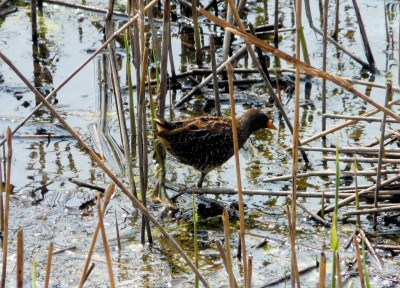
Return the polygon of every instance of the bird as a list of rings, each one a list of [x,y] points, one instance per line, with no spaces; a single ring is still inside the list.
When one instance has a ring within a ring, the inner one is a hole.
[[[230,159],[234,154],[232,127],[232,120],[224,117],[210,116],[202,116],[189,118],[170,122],[158,115],[154,118],[156,126],[155,132],[164,148],[181,163],[191,166],[202,173],[197,185],[201,189],[205,176],[213,169],[220,166]],[[258,109],[250,109],[245,111],[241,117],[237,118],[236,123],[239,149],[242,147],[252,133],[264,128],[275,129],[272,121],[265,113]]]

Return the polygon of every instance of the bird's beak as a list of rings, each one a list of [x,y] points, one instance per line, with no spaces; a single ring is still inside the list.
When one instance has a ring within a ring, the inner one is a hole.
[[[273,123],[272,120],[268,120],[267,127],[267,128],[272,129],[276,129],[276,128]]]

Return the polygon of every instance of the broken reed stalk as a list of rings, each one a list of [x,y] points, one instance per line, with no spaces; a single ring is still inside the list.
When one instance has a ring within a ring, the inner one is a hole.
[[[242,247],[242,253],[244,276],[244,283],[246,283],[247,277],[247,256],[246,252],[245,231],[244,208],[241,177],[239,155],[238,139],[236,122],[235,103],[234,95],[233,74],[233,66],[229,63],[225,66],[228,74],[229,86],[229,94],[231,110],[232,120],[232,127],[233,141],[235,161],[237,181],[238,192],[239,210],[240,232],[240,239]]]
[[[301,209],[307,213],[315,220],[319,222],[328,227],[332,226],[330,225],[332,224],[328,221],[319,216],[315,213],[313,212],[304,205],[300,203],[300,202],[296,200],[296,205],[301,208]],[[289,199],[293,202],[292,198],[290,196]]]
[[[252,286],[252,277],[253,261],[253,255],[250,253],[249,252],[248,259],[248,270],[247,283],[246,287],[247,287],[251,288]]]
[[[361,287],[364,288],[366,287],[365,282],[363,269],[362,264],[361,254],[361,250],[359,246],[358,238],[355,234],[353,237],[353,242],[355,246],[355,250],[356,254],[357,264],[359,276]]]
[[[297,178],[319,177],[322,177],[335,176],[335,172],[333,171],[314,171],[306,173],[301,173],[297,174]],[[293,178],[293,176],[289,174],[285,175],[269,178],[263,180],[264,183],[271,182],[281,181],[285,181],[289,180]],[[376,175],[376,171],[364,170],[360,170],[362,171],[357,171],[357,175],[362,176],[374,176]],[[383,175],[396,174],[400,172],[400,169],[395,169],[397,170],[383,170],[381,171],[381,175]],[[352,171],[341,171],[343,177],[344,176],[353,176],[356,174]]]
[[[339,208],[355,200],[356,196],[357,195],[353,195],[339,201],[338,206]],[[394,177],[390,179],[386,180],[381,183],[381,187],[382,186],[388,185],[400,179],[400,175],[399,174]],[[364,189],[357,194],[360,196],[361,196],[367,193],[374,191],[375,187],[375,185],[373,185],[368,188]],[[331,205],[327,207],[326,206],[325,211],[326,213],[330,212],[334,210],[334,205]]]
[[[49,246],[49,248],[47,258],[46,266],[45,277],[44,286],[45,288],[49,288],[50,278],[51,268],[52,262],[52,258],[54,247],[54,245],[52,241]]]
[[[279,0],[275,0],[274,9],[274,38],[273,43],[274,41],[275,48],[278,48],[279,38],[278,34],[279,18]]]
[[[218,250],[223,261],[224,266],[229,277],[228,265],[228,261],[226,253],[223,248],[221,243],[218,239],[216,242],[217,250]],[[238,286],[236,282],[236,280],[233,276],[234,282],[234,287],[238,288]]]
[[[231,33],[228,31],[226,31],[224,35],[223,44],[222,51],[223,49],[223,60],[224,62],[227,61],[230,54],[231,44]],[[233,23],[233,18],[232,7],[231,5],[227,5],[226,10],[226,22],[231,23]]]
[[[219,95],[218,80],[217,71],[217,67],[215,53],[216,52],[214,38],[214,33],[210,33],[209,37],[210,45],[210,49],[211,67],[212,71],[213,87],[215,101],[216,115],[217,117],[221,116],[220,100]]]
[[[382,122],[382,118],[372,117],[351,116],[345,115],[323,114],[322,117],[323,119],[327,118],[334,119],[338,119],[353,120],[371,122]],[[398,121],[389,119],[387,119],[387,123],[398,123]]]
[[[182,190],[179,190],[179,193],[191,194],[193,193],[199,195],[205,194],[216,195],[237,195],[237,189],[221,188],[198,188],[192,187],[194,188],[186,188]],[[286,197],[291,195],[293,193],[290,191],[278,191],[256,190],[242,190],[243,195],[255,196],[253,195],[272,196],[279,196]],[[324,192],[324,195],[322,195],[322,192],[299,192],[298,190],[297,195],[298,197],[319,198],[323,197],[328,198],[335,198],[335,193]],[[352,195],[352,193],[339,193],[339,198],[346,198]],[[173,190],[177,190],[172,188],[171,188]],[[400,194],[400,190],[398,193]]]
[[[301,71],[308,75],[318,77],[329,80],[339,86],[365,101],[387,115],[392,117],[400,122],[400,115],[390,110],[373,100],[369,97],[355,89],[350,83],[344,80],[340,77],[336,75],[324,72],[305,63],[271,46],[264,41],[230,24],[215,16],[201,8],[198,8],[198,11],[211,21],[221,26],[226,30],[231,32],[238,36],[249,41],[253,44],[258,46],[262,49],[269,52],[282,59],[298,67]]]
[[[140,34],[139,21],[135,21],[132,25],[133,27],[131,31],[132,33],[130,36],[131,52],[133,59],[133,63],[136,69],[136,84],[137,82],[136,89],[136,95],[138,99],[140,96],[140,88],[139,84],[141,81],[141,77],[142,75],[140,74],[141,70],[140,68],[141,62],[141,54],[142,52],[140,48]],[[139,20],[141,16],[139,12],[139,7],[138,0],[133,0],[128,2],[132,5],[130,5],[130,13]]]
[[[296,226],[292,224],[293,217],[291,214],[291,209],[288,204],[286,207],[287,213],[289,232],[289,236],[291,248],[291,282],[292,286],[290,287],[295,287],[297,283],[297,287],[300,288],[299,270],[298,269],[295,242],[295,237],[296,231],[294,230]],[[291,204],[294,205],[296,204]]]
[[[118,36],[138,19],[138,14],[133,17],[120,28],[109,38],[94,52],[80,65],[69,75],[43,99],[48,101],[63,87],[80,71],[89,63],[100,53],[102,53],[107,46]],[[12,134],[19,130],[31,117],[44,106],[43,102],[39,103],[30,113],[27,117],[26,117],[12,130]],[[145,12],[155,5],[160,0],[153,0],[144,8]],[[6,138],[0,141],[0,146],[4,145]],[[4,60],[5,55],[1,53],[0,58]]]
[[[292,253],[291,262],[291,283],[293,288],[297,283],[297,287],[300,288],[300,283],[296,252],[296,235],[297,213],[296,211],[297,191],[298,157],[299,135],[300,107],[300,67],[296,66],[295,81],[295,97],[293,123],[293,133],[292,137],[293,141],[292,158],[292,194],[291,211],[287,216],[292,218],[289,221],[289,229]],[[301,38],[302,24],[301,20],[302,14],[302,1],[295,1],[296,21],[296,35],[295,58],[300,61],[301,45]]]
[[[380,186],[381,181],[382,159],[384,155],[385,151],[384,150],[384,140],[386,125],[386,114],[383,114],[382,118],[381,129],[381,133],[378,158],[378,163],[376,181],[376,185],[374,201],[374,208],[378,209],[379,201],[378,203]],[[390,99],[392,92],[391,85],[392,84],[388,83],[386,92],[385,103],[385,107],[388,107],[389,97]],[[377,225],[377,212],[373,213],[373,229],[375,230]],[[357,1],[353,0],[354,4],[355,6]]]
[[[110,287],[113,288],[115,287],[115,283],[114,276],[112,268],[112,261],[110,253],[110,251],[106,234],[103,222],[103,218],[105,214],[102,209],[101,206],[101,195],[102,194],[98,193],[97,201],[98,219],[98,224],[100,228],[102,238],[103,242],[103,247],[106,258],[108,274],[109,274]]]
[[[0,231],[4,231],[4,208],[3,197],[0,197]],[[0,189],[1,193],[0,195],[3,195],[3,190],[5,193],[5,185],[3,185],[3,176],[2,161],[0,161]],[[5,156],[4,154],[3,156]],[[4,157],[3,158],[4,160]]]
[[[366,209],[361,210],[347,211],[342,213],[343,216],[358,215],[374,213],[375,214],[383,212],[391,211],[395,211],[400,210],[400,205],[392,205],[394,206],[376,208]]]
[[[196,207],[197,207],[196,203],[196,199],[193,193],[192,195],[192,199],[193,219],[193,236],[194,244],[193,242],[194,248],[195,263],[196,267],[199,267],[199,262],[198,243],[198,215]],[[195,276],[195,288],[198,288],[199,286],[199,281],[197,276]]]
[[[7,131],[7,158],[6,175],[6,179],[5,191],[6,195],[5,200],[4,222],[3,239],[2,238],[3,244],[2,267],[1,286],[2,288],[6,287],[5,285],[7,269],[8,244],[9,228],[8,230],[10,205],[11,179],[11,163],[13,153],[12,146],[12,135],[11,130],[8,126]],[[1,190],[1,197],[3,197],[2,194],[3,193]]]
[[[96,264],[94,263],[92,263],[88,270],[86,274],[84,282],[85,281],[86,283],[86,281],[89,277],[91,273],[95,267]]]
[[[319,279],[318,288],[325,288],[326,286],[325,281],[326,283],[326,257],[324,252],[321,252],[319,260]]]
[[[333,37],[336,41],[338,40],[339,26],[339,16],[340,2],[339,0],[335,0],[335,27],[333,35]],[[310,0],[306,0],[308,1]]]
[[[379,267],[379,269],[383,269],[383,263],[381,259],[377,253],[367,237],[366,236],[363,229],[359,229],[360,234],[361,238],[364,242],[364,243],[367,247],[371,255],[376,261]],[[367,272],[366,270],[365,272]]]
[[[119,227],[117,215],[116,208],[114,211],[115,221],[116,225],[115,226],[116,230],[117,244],[118,250],[121,251],[122,249],[120,235],[119,231]]]
[[[327,64],[327,38],[328,28],[327,30],[328,24],[328,14],[329,0],[324,0],[323,21],[323,62],[322,71],[326,72]],[[326,115],[326,95],[327,91],[326,83],[326,79],[322,79],[322,115]],[[324,116],[322,119],[322,131],[326,131],[326,119]]]
[[[168,86],[168,53],[170,41],[169,39],[170,37],[170,0],[165,0],[164,3],[163,26],[162,39],[161,53],[160,68],[160,77],[159,100],[159,115],[164,118],[165,114],[166,97]]]
[[[365,51],[366,57],[369,63],[370,67],[371,73],[375,74],[377,71],[376,63],[375,62],[371,48],[369,44],[368,38],[365,29],[359,8],[357,2],[357,0],[352,0],[357,20],[357,22],[359,26],[360,32],[363,42],[363,46]]]
[[[16,284],[18,288],[23,288],[23,282],[24,276],[23,278],[24,260],[24,241],[23,230],[24,229],[20,228],[17,233],[17,250],[16,269]]]
[[[84,267],[82,270],[81,276],[78,288],[82,288],[85,282],[87,277],[86,277],[88,269],[97,239],[98,233],[100,229],[100,223],[98,222],[95,230],[93,234],[91,243],[89,248]],[[115,190],[115,185],[114,183],[107,185],[104,195],[104,200],[103,207],[101,213],[102,216],[104,216],[111,197]]]
[[[223,227],[224,231],[226,256],[226,268],[228,275],[230,287],[235,287],[236,281],[233,273],[232,256],[230,248],[230,228],[229,215],[226,209],[224,209],[222,216]]]

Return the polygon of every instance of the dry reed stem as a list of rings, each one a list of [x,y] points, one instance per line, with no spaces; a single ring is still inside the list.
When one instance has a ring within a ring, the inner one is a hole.
[[[228,268],[227,256],[224,250],[220,241],[218,239],[216,242],[217,250],[218,250],[223,261],[224,266],[228,275],[229,275]],[[234,279],[234,284],[236,288],[238,287],[235,277]]]
[[[357,20],[356,23],[358,23],[362,40],[363,40],[363,45],[365,52],[370,68],[371,72],[374,74],[378,71],[369,43],[368,39],[363,22],[359,8],[356,0],[352,0]]]
[[[323,62],[322,71],[326,72],[327,64],[327,48],[328,18],[328,0],[324,0],[323,19],[323,54],[322,59],[323,57]],[[326,95],[327,91],[326,83],[326,79],[322,79],[322,115],[326,115]],[[322,131],[326,130],[326,118],[322,117]]]
[[[381,184],[382,168],[382,159],[384,155],[385,151],[384,150],[384,141],[386,125],[386,114],[383,114],[383,116],[381,126],[381,133],[378,158],[378,163],[376,181],[376,185],[374,201],[374,206],[377,210],[379,204],[378,201],[380,188]],[[389,107],[388,106],[389,99],[392,93],[391,85],[392,84],[388,83],[386,92],[385,103],[385,107]],[[375,230],[377,225],[377,212],[373,213],[373,229]],[[357,6],[356,1],[357,0],[353,0],[354,5]]]
[[[213,84],[213,88],[215,101],[216,115],[217,116],[221,116],[220,100],[219,95],[218,82],[217,69],[215,53],[216,49],[215,50],[214,33],[210,33],[209,37],[210,45],[210,51],[211,65]]]
[[[246,252],[245,231],[244,208],[241,177],[239,155],[239,151],[236,119],[234,94],[233,77],[233,67],[229,62],[226,66],[228,75],[229,85],[229,93],[231,110],[232,120],[232,127],[233,141],[235,161],[237,181],[238,191],[239,210],[240,232],[240,239],[242,247],[242,253],[244,276],[244,282],[246,285],[247,275],[247,256]]]
[[[199,278],[205,287],[209,287],[207,281],[174,239],[163,227],[146,208],[142,205],[113,173],[99,158],[95,152],[91,149],[60,115],[45,98],[22,74],[4,54],[0,50],[0,57],[18,76],[24,83],[38,98],[47,108],[50,112],[63,126],[86,151],[91,158],[110,178],[132,202],[134,206],[142,212],[153,223],[172,245]],[[151,3],[158,1],[154,0]],[[146,6],[149,7],[150,4]]]
[[[112,268],[112,261],[110,253],[110,251],[106,234],[103,222],[103,218],[105,214],[102,209],[101,206],[101,195],[102,194],[98,193],[97,201],[98,219],[98,224],[100,228],[101,233],[103,242],[103,246],[106,258],[107,264],[107,268],[109,276],[110,283],[110,287],[113,288],[115,287],[115,283],[114,276]],[[105,213],[105,208],[104,211]]]
[[[0,231],[4,231],[4,202],[3,204],[4,198],[2,197],[0,197]],[[0,160],[0,189],[1,193],[0,195],[3,195],[3,191],[5,191],[5,186],[3,182],[3,172],[1,162]]]
[[[229,215],[226,209],[224,209],[222,217],[224,233],[225,240],[226,260],[226,269],[228,274],[230,287],[232,288],[235,287],[236,282],[235,279],[233,272],[232,259],[230,245],[230,228]]]
[[[318,287],[321,288],[325,288],[326,286],[325,281],[326,283],[326,257],[324,252],[321,252],[320,256],[319,265],[319,280]]]
[[[374,248],[367,237],[366,236],[363,229],[359,229],[360,235],[363,240],[364,238],[364,243],[372,256],[376,261],[379,267],[379,269],[383,269],[383,262],[381,259],[381,258],[376,252]]]
[[[118,250],[121,251],[122,249],[120,235],[119,230],[119,226],[118,222],[117,213],[115,209],[114,212],[116,227],[115,225],[116,231],[117,242]]]
[[[342,207],[347,204],[355,200],[356,196],[357,195],[352,195],[347,198],[343,199],[338,202],[338,208]],[[400,178],[400,174],[396,175],[396,176],[381,183],[381,186],[384,186],[392,183],[399,180]],[[371,192],[374,191],[375,187],[375,185],[373,185],[368,188],[362,190],[358,192],[358,196],[362,196],[363,195]],[[334,205],[331,205],[325,208],[325,212],[330,212],[334,210]]]
[[[10,201],[11,183],[11,163],[13,153],[12,146],[12,135],[11,130],[8,126],[7,131],[7,150],[8,148],[7,156],[6,177],[5,194],[6,192],[5,202],[4,221],[3,240],[2,238],[3,244],[2,271],[1,286],[2,288],[6,287],[5,284],[7,269],[8,244],[8,240],[9,232],[8,228],[9,220]],[[1,197],[3,197],[2,194],[3,193],[1,190]]]
[[[358,215],[376,213],[378,213],[390,211],[395,211],[400,210],[400,205],[394,205],[392,206],[386,207],[382,207],[367,209],[360,210],[348,211],[342,213],[343,216]]]
[[[178,193],[171,198],[175,199],[183,194],[199,194],[222,195],[237,195],[237,190],[230,188],[198,188],[194,187],[190,188],[182,187],[177,187],[166,182],[166,187]],[[340,187],[339,190],[344,192],[339,193],[339,198],[346,198],[353,195],[357,189],[369,189],[362,195],[369,198],[371,194],[373,194],[372,186],[366,185],[359,185],[357,188],[353,186],[345,187]],[[322,198],[334,198],[335,193],[331,190],[327,190],[327,187],[322,189],[316,190],[313,192],[306,192],[298,191],[297,197]],[[291,195],[291,191],[279,191],[257,190],[258,189],[251,190],[247,189],[243,189],[243,194],[250,196],[254,195],[273,196],[281,196],[286,197]],[[381,190],[380,196],[395,196],[400,194],[400,190]],[[333,187],[330,188],[334,189]]]
[[[293,126],[293,133],[292,137],[293,141],[292,158],[292,192],[291,213],[288,214],[289,222],[289,232],[290,236],[292,253],[291,262],[291,282],[293,288],[297,283],[297,287],[300,288],[300,283],[296,251],[296,243],[297,207],[296,203],[297,199],[297,185],[298,163],[299,132],[300,110],[300,67],[296,65],[295,82],[295,88]],[[301,47],[301,36],[302,24],[301,20],[302,10],[302,1],[295,1],[296,21],[296,37],[295,56],[298,61],[300,61]]]
[[[297,178],[321,177],[334,176],[335,176],[335,172],[333,171],[314,171],[306,173],[301,173],[297,174]],[[263,182],[267,182],[286,181],[291,179],[294,177],[293,176],[289,174],[287,175],[280,176],[264,179]],[[360,171],[357,171],[357,175],[360,176],[374,176],[376,175],[376,171],[364,170]],[[382,170],[381,173],[383,175],[395,174],[400,173],[400,169],[396,169],[394,170]],[[348,176],[353,176],[356,174],[352,171],[341,171],[341,177]]]
[[[291,280],[292,286],[293,288],[296,284],[298,288],[300,288],[299,271],[298,272],[297,260],[295,242],[295,235],[296,231],[294,230],[296,226],[291,223],[293,219],[289,205],[287,205],[287,213],[289,232],[289,236],[291,248]]]
[[[359,121],[355,120],[349,120],[345,122],[334,126],[328,129],[308,138],[301,141],[302,145],[304,145],[310,142],[320,138],[324,136],[339,130],[346,127],[350,125],[356,124]],[[381,111],[378,109],[373,109],[371,110],[360,115],[360,116],[367,117],[375,114]],[[400,99],[398,99],[388,103],[388,106],[394,105],[400,103]]]
[[[24,260],[24,241],[23,230],[24,229],[20,228],[17,233],[17,250],[16,269],[16,284],[18,288],[23,288],[23,282],[24,276],[23,278]]]
[[[358,158],[350,157],[349,158],[345,157],[339,157],[339,161],[342,162],[347,162],[352,163],[356,159],[358,163],[376,163],[378,162],[378,158],[368,158],[362,157]],[[386,158],[382,158],[382,163],[389,164],[400,164],[400,159]],[[336,161],[336,157],[326,157],[326,156],[322,158],[325,161]]]
[[[322,117],[325,118],[338,119],[353,120],[371,122],[382,122],[382,120],[381,118],[373,117],[352,116],[343,115],[327,114],[323,114]],[[387,123],[398,123],[398,121],[389,119],[388,118]]]
[[[46,265],[45,278],[44,287],[47,288],[49,287],[50,279],[51,268],[52,262],[52,257],[54,248],[54,244],[51,242],[49,246],[49,248],[48,252]]]
[[[301,208],[301,209],[307,213],[315,220],[322,223],[324,225],[328,227],[332,226],[330,225],[332,224],[328,221],[319,216],[315,213],[313,212],[304,205],[302,204],[298,201],[296,201],[296,205]],[[293,201],[291,196],[288,198],[292,200],[290,201]]]
[[[80,281],[78,287],[82,288],[86,280],[87,276],[87,272],[89,265],[97,239],[98,233],[100,229],[100,219],[93,234],[91,244],[90,244],[84,267],[82,270]],[[107,186],[105,190],[104,197],[104,201],[102,211],[102,216],[104,216],[111,197],[115,190],[115,184],[112,183]]]
[[[363,267],[361,256],[361,251],[359,245],[358,238],[355,234],[353,237],[353,242],[355,245],[355,251],[357,260],[357,264],[359,276],[361,287],[364,288],[366,287],[365,283]]]
[[[170,0],[165,0],[164,3],[163,24],[162,41],[161,50],[160,71],[159,106],[159,115],[164,118],[165,114],[165,107],[168,84],[168,53],[171,35],[170,34]]]
[[[379,148],[367,147],[340,147],[339,149],[339,153],[354,154],[376,154],[376,156],[379,152]],[[336,151],[335,148],[313,147],[307,146],[302,146],[298,148],[306,151],[310,151],[327,152],[333,153]],[[387,148],[389,149],[385,149],[385,155],[395,155],[399,156],[400,149],[392,148]]]

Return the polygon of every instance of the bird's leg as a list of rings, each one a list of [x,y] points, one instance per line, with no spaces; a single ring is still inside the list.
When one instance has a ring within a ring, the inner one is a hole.
[[[202,172],[201,175],[200,179],[197,184],[198,189],[199,188],[202,188],[202,184],[204,179],[207,174],[207,173]]]

